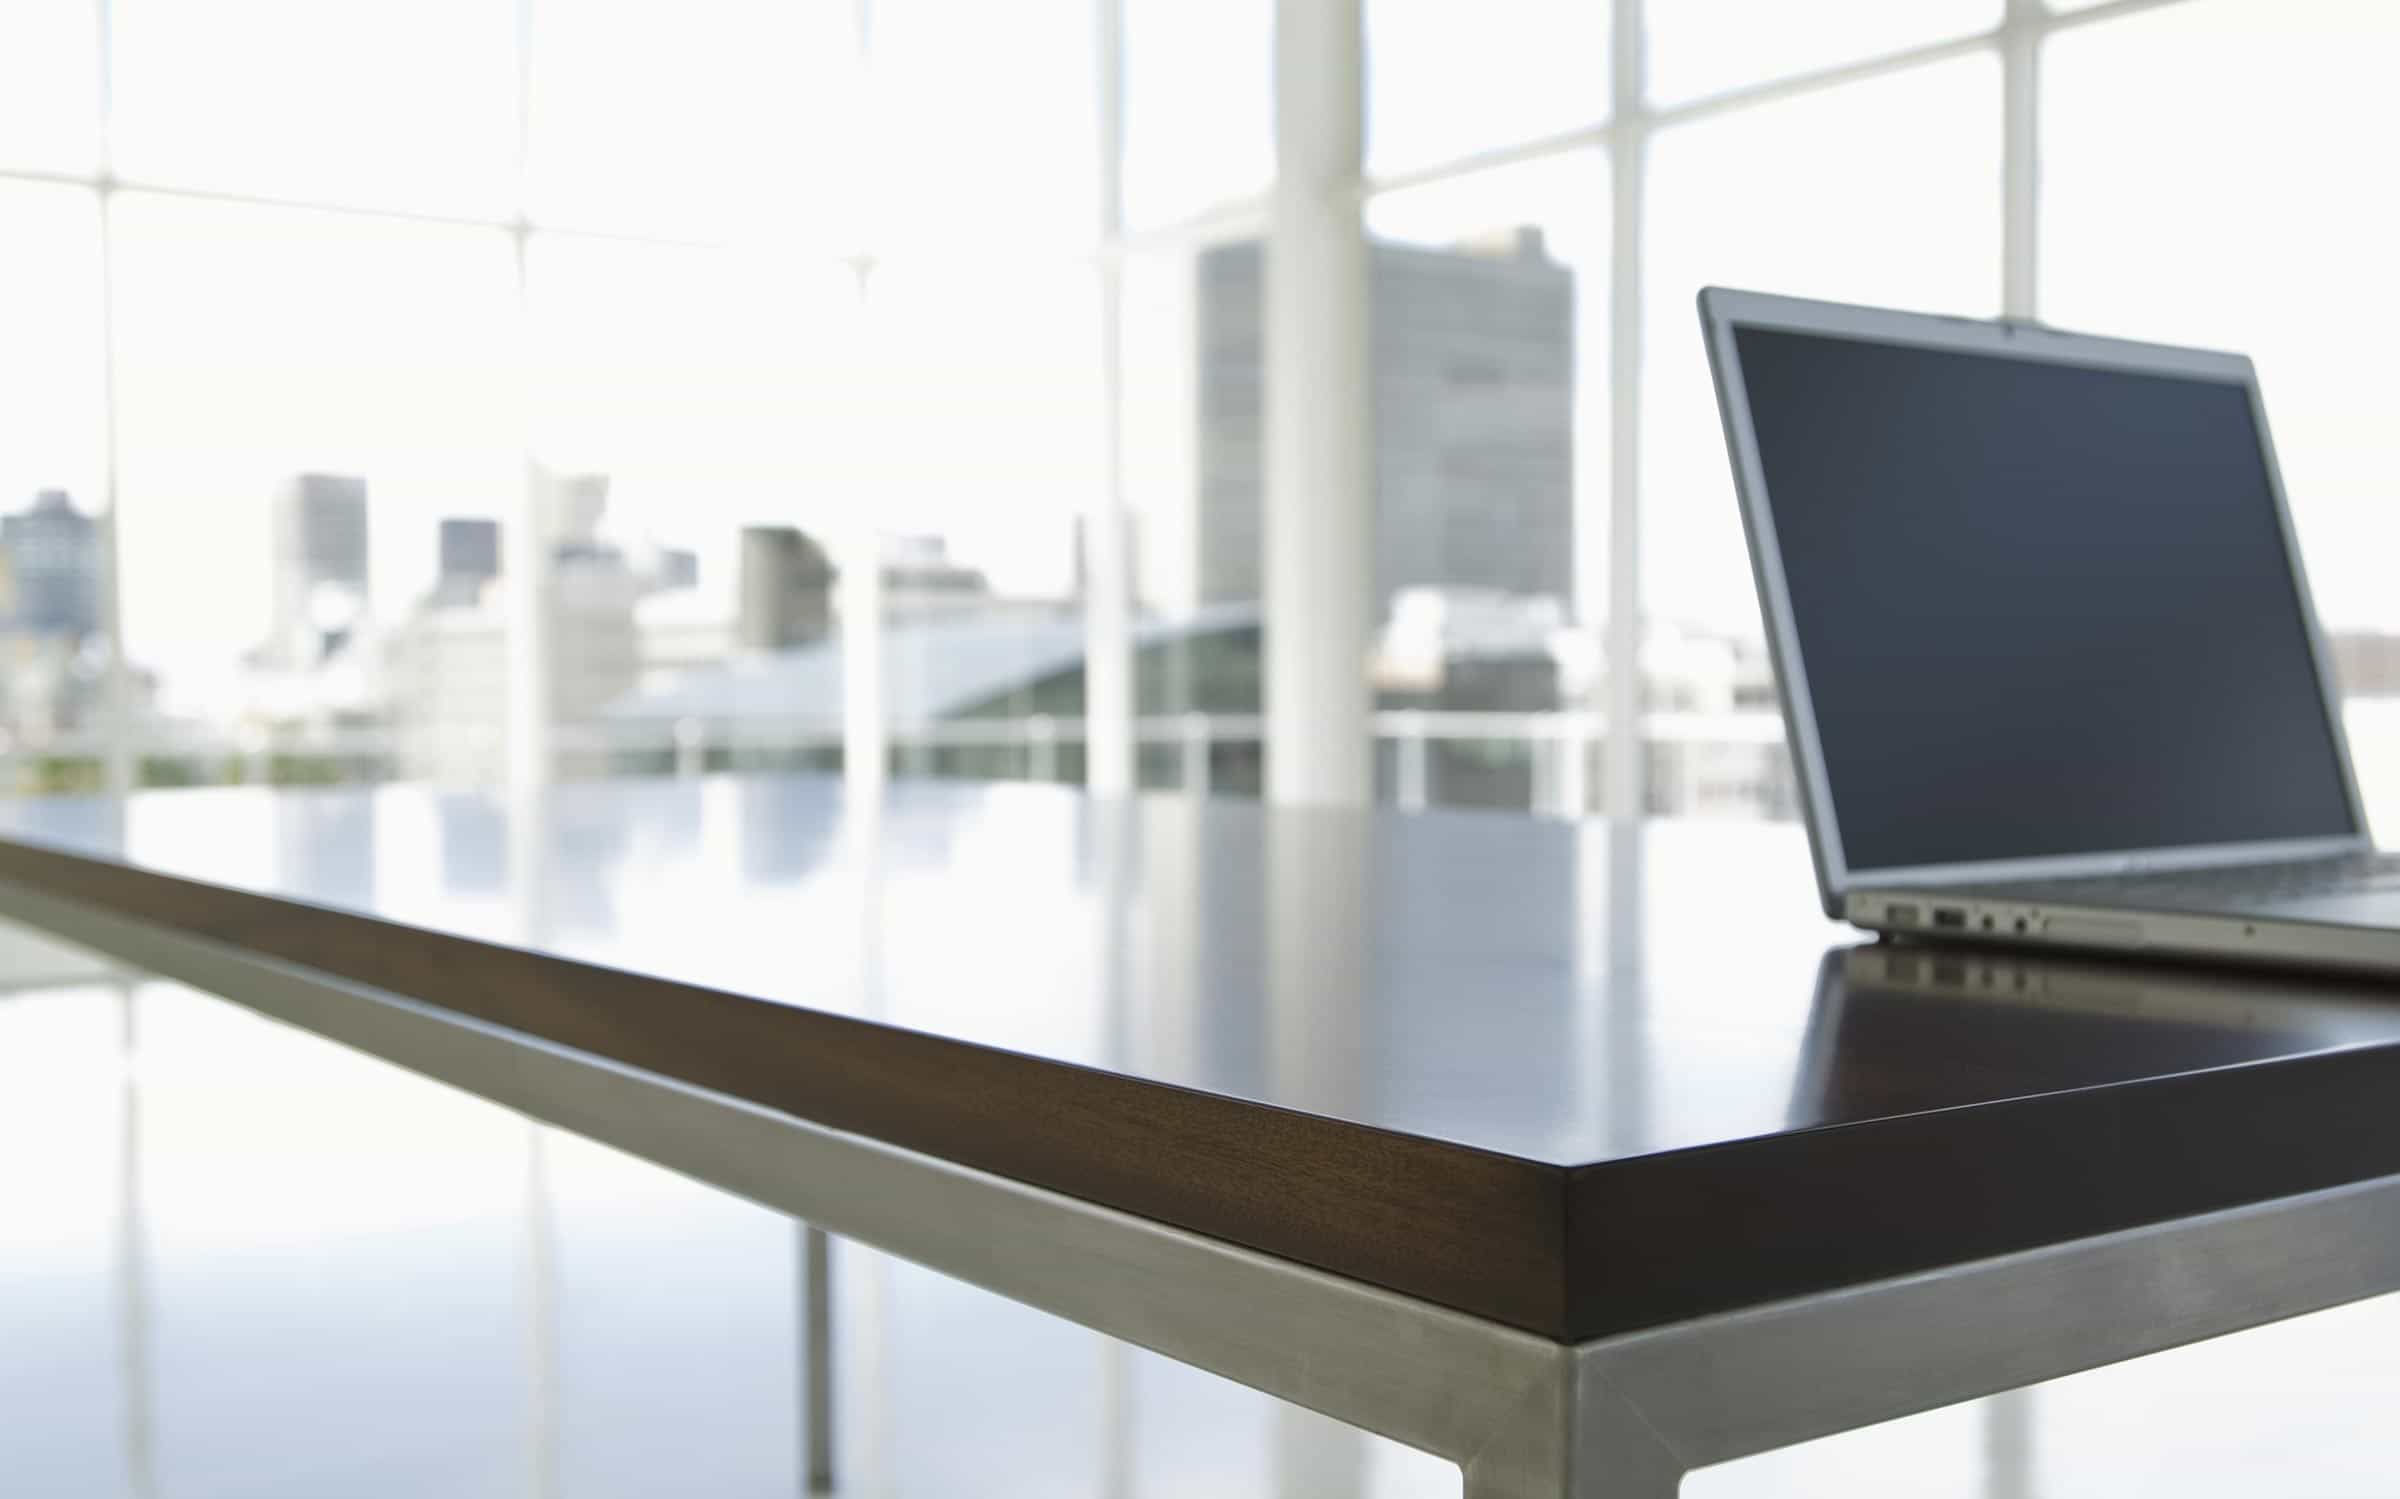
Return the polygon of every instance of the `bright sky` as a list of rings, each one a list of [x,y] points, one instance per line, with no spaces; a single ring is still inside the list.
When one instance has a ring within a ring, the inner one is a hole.
[[[526,441],[549,467],[611,472],[618,530],[697,548],[722,583],[738,524],[782,520],[832,531],[869,506],[887,530],[938,530],[1004,587],[1055,592],[1067,585],[1072,517],[1100,482],[1095,288],[1067,257],[1094,227],[1089,4],[880,0],[871,70],[854,61],[848,0],[696,0],[683,5],[544,5],[531,168],[538,212],[577,225],[739,237],[734,253],[558,239],[536,242],[530,331],[518,320],[511,246],[499,232],[124,195],[116,221],[127,629],[139,660],[228,662],[266,629],[269,497],[291,472],[321,467],[369,477],[378,608],[404,607],[430,582],[438,517],[502,512]],[[2321,605],[2334,624],[2400,626],[2385,559],[2400,554],[2400,429],[2389,421],[2400,307],[2376,292],[2400,242],[2380,155],[2400,123],[2377,63],[2400,51],[2400,6],[2196,0],[2063,34],[2047,50],[2041,296],[2063,325],[2249,349],[2258,357]],[[1649,159],[1642,417],[1646,594],[1651,613],[1725,629],[1754,628],[1750,589],[1690,299],[1708,281],[1988,315],[1998,309],[1999,94],[1995,60],[1971,55],[1888,78],[1662,129]],[[513,69],[505,8],[474,0],[328,4],[321,0],[119,0],[118,141],[126,173],[242,190],[342,194],[435,213],[503,213],[515,188]],[[1596,2],[1371,0],[1371,156],[1386,171],[1571,127],[1599,112],[1609,65]],[[75,188],[0,183],[0,507],[60,483],[89,505],[100,491],[97,214]],[[1267,0],[1210,5],[1134,0],[1128,15],[1128,215],[1153,223],[1258,187],[1268,167]],[[1581,278],[1578,501],[1587,516],[1605,507],[1608,164],[1590,152],[1384,197],[1369,209],[1376,232],[1438,243],[1505,224],[1538,223]],[[1670,101],[1988,23],[1993,0],[1873,0],[1802,30],[1771,0],[1676,0],[1653,16],[1652,80]],[[89,168],[89,48],[79,0],[0,8],[0,167]],[[1130,402],[1189,387],[1189,338],[1172,316],[1128,361]],[[888,254],[864,304],[836,254],[866,245]],[[510,374],[527,331],[534,340],[532,403]],[[1584,538],[1583,575],[1602,576],[1597,538]],[[2269,25],[2279,66],[2255,65]]]

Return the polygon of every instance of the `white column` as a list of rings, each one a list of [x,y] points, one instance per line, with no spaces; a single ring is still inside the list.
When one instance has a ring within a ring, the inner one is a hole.
[[[112,797],[121,797],[135,789],[138,779],[134,698],[124,642],[120,521],[122,499],[117,414],[119,396],[117,368],[115,289],[115,193],[112,186],[102,188],[99,200],[102,322],[104,469],[97,535],[100,543],[100,621],[105,651],[100,699],[103,790]]]
[[[545,520],[549,479],[537,462],[526,458],[519,500],[503,529],[501,578],[505,672],[505,771],[508,787],[519,791],[544,784],[553,775],[552,664],[550,589],[552,543]],[[517,237],[520,270],[519,295],[524,296],[523,262],[527,235],[520,231]]]
[[[1363,50],[1360,0],[1278,0],[1275,69],[1277,166],[1265,267],[1265,478],[1263,511],[1267,797],[1277,803],[1365,804],[1374,792],[1367,658],[1373,609],[1372,415],[1370,385],[1369,266],[1359,193],[1363,156]]]
[[[537,348],[529,279],[532,0],[516,0],[515,23],[518,43],[517,138],[517,222],[512,226],[518,342],[516,353],[518,421],[523,462],[519,496],[502,527],[500,592],[502,601],[504,669],[504,773],[507,786],[520,794],[546,783],[554,773],[551,617],[549,581],[553,542],[547,523],[549,481],[534,457],[533,407]]]
[[[837,611],[843,680],[842,730],[844,781],[854,817],[862,817],[879,802],[887,782],[890,744],[886,699],[885,601],[881,533],[876,523],[891,495],[887,456],[854,432],[844,442],[841,469],[851,477],[854,498],[834,554],[838,570]],[[884,361],[869,358],[877,333],[872,296],[873,262],[857,262],[856,298],[841,351],[849,368],[873,372],[865,393],[868,400],[882,403],[902,398]],[[867,21],[863,6],[859,22],[862,38]],[[862,433],[866,422],[853,424]]]
[[[1643,120],[1644,52],[1641,0],[1613,0],[1612,117],[1621,124],[1613,153],[1610,282],[1610,432],[1608,589],[1604,644],[1608,675],[1603,789],[1605,814],[1613,818],[1639,817],[1645,809],[1640,657],[1641,632],[1639,405],[1643,329],[1641,251],[1648,142]]]
[[[2038,108],[2041,0],[2009,0],[2002,36],[2003,90],[2002,257],[2004,314],[2017,319],[2037,316],[2039,115]]]
[[[844,785],[854,806],[873,802],[881,798],[887,777],[889,738],[885,707],[883,620],[884,608],[880,540],[870,517],[861,516],[839,558],[838,596],[843,678]]]
[[[1123,0],[1094,0],[1099,86],[1098,127],[1101,254],[1099,262],[1102,450],[1101,482],[1085,515],[1083,534],[1086,644],[1085,701],[1086,784],[1093,794],[1110,798],[1131,793],[1135,784],[1130,579],[1124,486],[1123,273],[1118,251],[1122,237]]]
[[[132,686],[125,653],[121,581],[121,458],[118,424],[119,391],[116,293],[115,196],[113,126],[113,0],[101,0],[94,6],[97,120],[101,154],[98,166],[98,188],[101,325],[103,466],[99,524],[101,625],[105,653],[101,689],[101,716],[103,791],[119,798],[133,790],[138,780]]]

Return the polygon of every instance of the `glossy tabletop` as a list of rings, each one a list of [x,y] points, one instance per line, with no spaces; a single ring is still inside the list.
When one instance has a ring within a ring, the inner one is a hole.
[[[590,1496],[802,1494],[808,1386],[798,1230],[779,1214],[173,983],[83,976],[31,985],[15,964],[0,999],[0,1424],[0,1491],[13,1496],[137,1496],[141,1499],[586,1499]],[[834,1407],[841,1494],[889,1499],[1194,1499],[1275,1493],[1367,1499],[1459,1499],[1456,1467],[853,1243],[833,1242]],[[2400,1396],[2400,1297],[2388,1297],[1691,1474],[1687,1499],[2117,1499],[2130,1493],[2230,1499],[2268,1489],[2322,1499],[2389,1495],[2388,1413]]]
[[[1565,824],[1486,814],[1296,811],[1169,797],[1106,805],[1047,787],[899,782],[877,808],[850,808],[831,779],[729,777],[569,784],[523,800],[428,789],[149,792],[127,802],[24,800],[0,810],[0,913],[15,890],[135,915],[863,1133],[1570,1340],[2400,1171],[2400,993],[2351,984],[1864,946],[1818,913],[1797,829],[1745,824]]]

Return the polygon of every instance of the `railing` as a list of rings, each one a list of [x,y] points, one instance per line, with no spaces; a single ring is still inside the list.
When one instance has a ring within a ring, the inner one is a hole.
[[[1383,798],[1406,811],[1448,805],[1514,806],[1543,816],[1593,815],[1607,721],[1586,712],[1459,712],[1410,709],[1378,711],[1373,720]],[[350,729],[279,738],[187,734],[138,741],[133,748],[144,785],[351,783],[409,777],[471,782],[496,778],[501,746],[495,729],[411,735],[386,729]],[[1641,728],[1650,759],[1648,813],[1788,817],[1797,809],[1778,715],[1764,711],[1662,712],[1647,715]],[[715,769],[839,765],[844,741],[838,721],[748,717],[718,724],[688,719],[560,725],[558,733],[561,772],[572,775],[695,775]],[[894,724],[890,736],[896,769],[903,774],[1079,782],[1085,726],[1081,718],[1037,714]],[[1135,724],[1145,787],[1224,795],[1257,794],[1265,725],[1259,716],[1185,713],[1145,716]],[[2390,837],[2400,834],[2400,697],[2348,701],[2345,716],[2369,810]],[[42,744],[0,747],[0,789],[25,792],[98,790],[107,746],[95,735],[75,735]]]
[[[1373,722],[1387,798],[1407,810],[1462,801],[1572,817],[1588,813],[1607,722],[1592,713],[1507,713],[1402,710],[1377,713]],[[496,725],[430,733],[375,729],[331,730],[275,738],[185,733],[141,739],[132,748],[144,785],[307,784],[429,777],[470,783],[495,779],[503,751]],[[662,720],[566,723],[555,730],[562,772],[573,775],[693,775],[725,768],[839,764],[844,738],[838,721],[753,715],[732,721]],[[1041,781],[1079,781],[1086,726],[1080,717],[1033,715],[895,723],[889,735],[898,772]],[[1265,723],[1258,715],[1183,713],[1140,717],[1134,727],[1147,785],[1207,794],[1256,794],[1263,754]],[[37,745],[0,746],[0,784],[21,792],[97,790],[107,746],[95,735],[74,735]],[[1782,738],[1774,715],[1663,713],[1645,721],[1646,736],[1657,746],[1744,745],[1774,750]]]

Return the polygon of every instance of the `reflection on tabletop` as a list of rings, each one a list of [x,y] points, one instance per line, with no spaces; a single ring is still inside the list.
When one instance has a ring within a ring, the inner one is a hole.
[[[24,1493],[581,1495],[673,1491],[798,1493],[804,1403],[798,1230],[791,1220],[173,984],[104,976],[41,979],[0,999],[0,1119],[19,1146],[0,1154],[0,1401],[0,1466]],[[834,1264],[838,1449],[843,1493],[1149,1495],[1296,1492],[1390,1496],[1457,1493],[1455,1472],[1434,1461],[873,1252],[837,1242]],[[2383,1493],[2382,1416],[2400,1390],[2400,1299],[2388,1298],[1693,1475],[1692,1495],[2242,1493],[2274,1478],[2312,1494]],[[1812,989],[1812,1087],[1837,1093],[1882,1049],[1879,1029],[1985,1003],[1837,977],[1881,952],[1835,952]],[[2172,1025],[2243,1028],[2225,1012],[2174,1015]]]
[[[1111,808],[1037,788],[901,787],[865,828],[821,781],[731,778],[556,789],[537,810],[427,789],[145,795],[126,808],[22,803],[5,815],[51,839],[94,840],[113,824],[140,862],[949,1033],[1557,1157],[1622,1152],[1969,1102],[2396,1038],[2400,1002],[2356,986],[1848,943],[1814,911],[1796,832],[1742,825],[1574,826],[1470,815],[1282,820],[1170,798]],[[797,1493],[803,1444],[799,1231],[791,1220],[174,984],[129,978],[12,935],[0,1008],[0,1124],[0,1467],[24,1493]],[[845,1493],[1456,1494],[1447,1466],[854,1245],[835,1248],[836,1410]],[[2384,1493],[2381,1419],[2400,1387],[2400,1300],[2388,1298],[1694,1474],[1691,1495],[2250,1493],[2270,1479],[2312,1494]],[[1756,910],[1741,941],[1725,941],[1724,910]],[[902,940],[938,922],[949,941]]]

